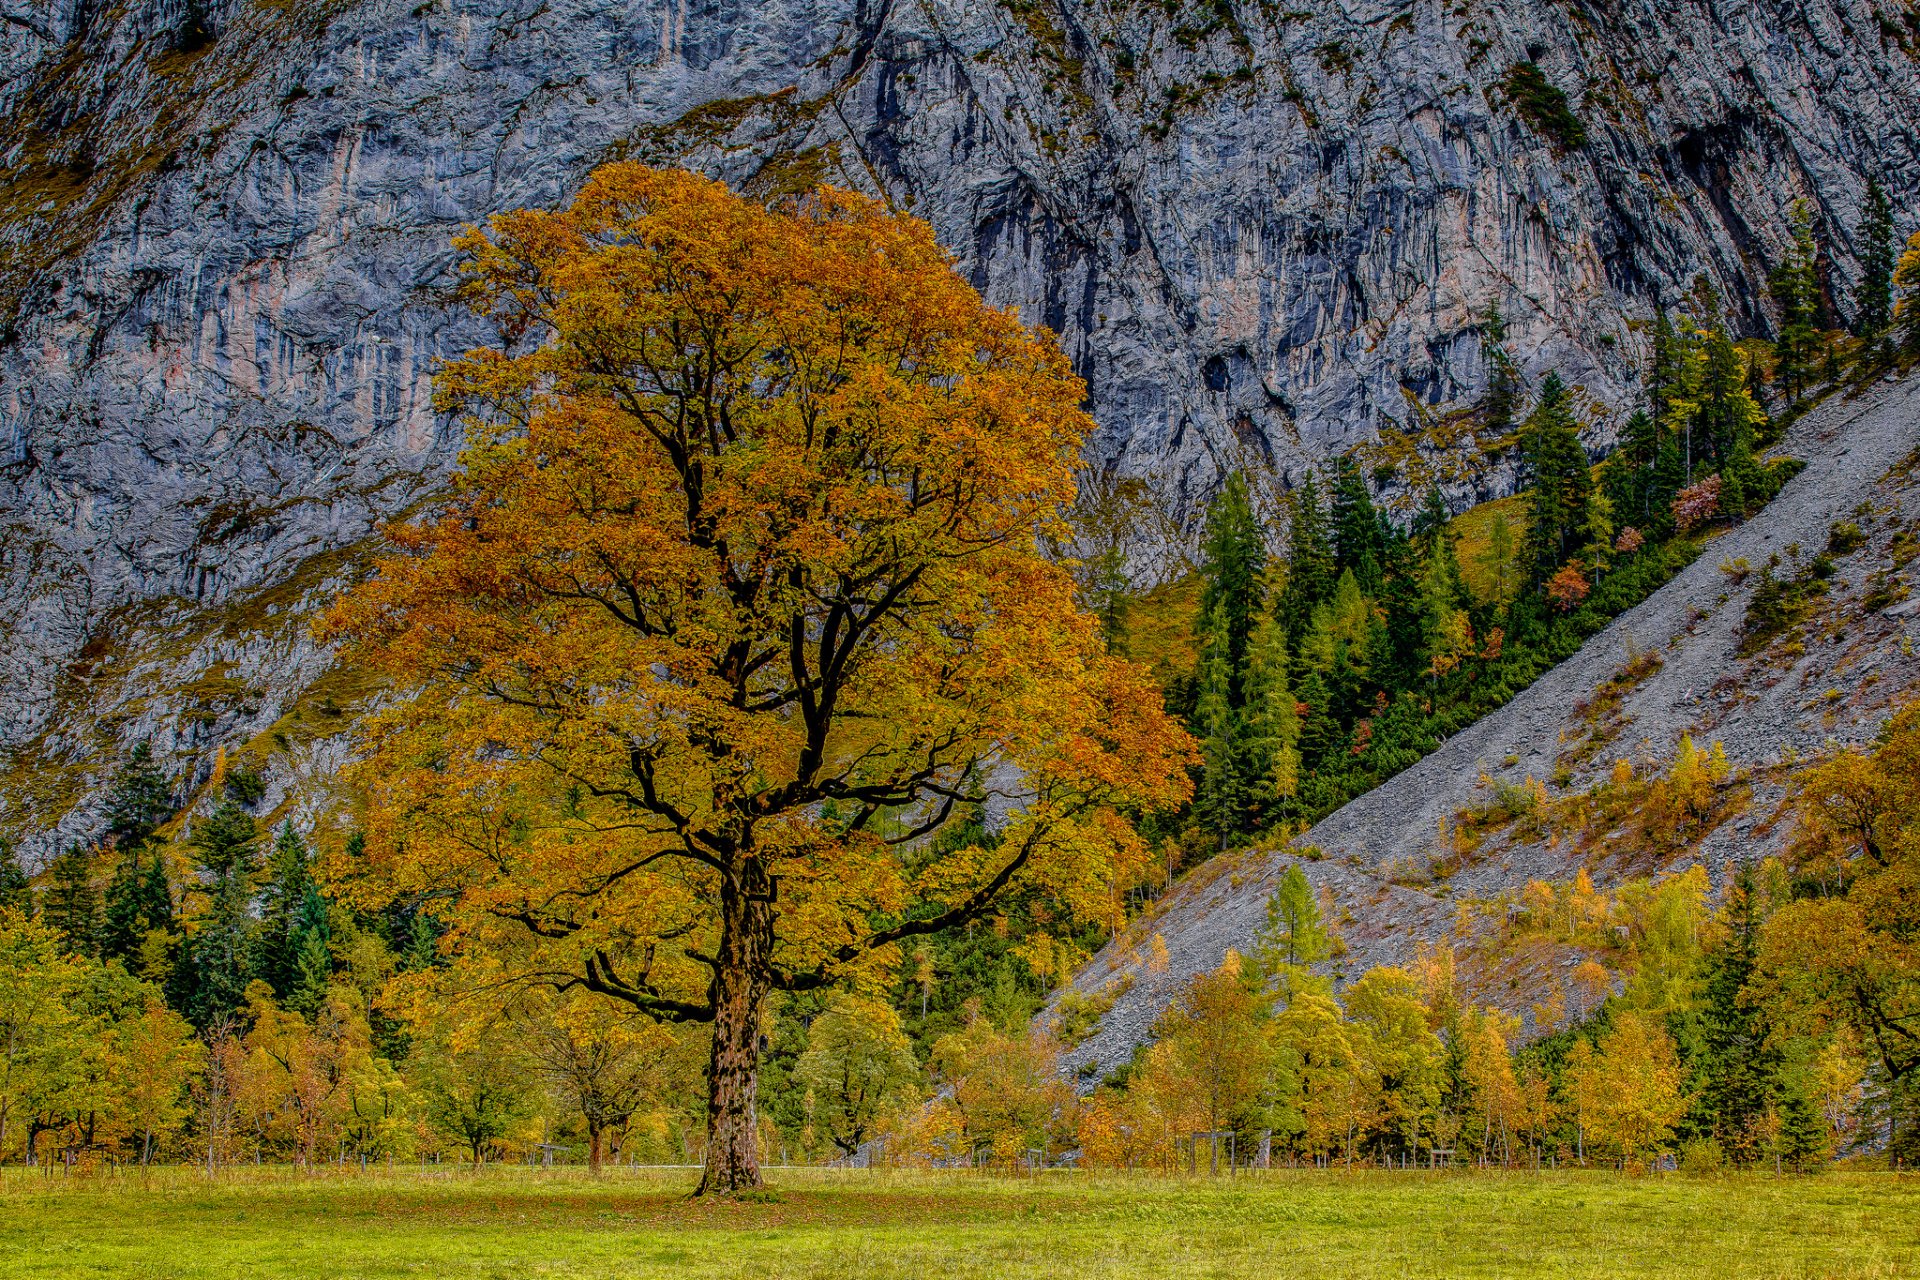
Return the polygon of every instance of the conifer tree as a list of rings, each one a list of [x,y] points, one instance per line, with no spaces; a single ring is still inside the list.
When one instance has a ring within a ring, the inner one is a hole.
[[[141,841],[122,846],[106,891],[101,943],[102,956],[126,961],[130,970],[136,968],[131,962],[138,954],[144,935],[142,924],[142,901],[145,877],[141,856],[146,844]]]
[[[1483,328],[1483,344],[1488,366],[1488,386],[1482,404],[1482,415],[1487,434],[1496,440],[1512,432],[1521,389],[1519,375],[1502,344],[1504,337],[1504,322],[1497,311],[1492,311]]]
[[[101,929],[101,905],[98,891],[93,882],[93,857],[88,847],[76,842],[54,860],[50,868],[50,881],[43,903],[43,915],[47,924],[61,934],[66,947],[73,953],[90,956],[98,955]]]
[[[282,825],[268,859],[267,878],[261,895],[256,975],[273,987],[276,996],[285,1004],[297,985],[301,911],[312,883],[308,852],[290,820]]]
[[[1892,325],[1895,242],[1891,206],[1884,189],[1876,178],[1868,183],[1860,220],[1860,253],[1861,275],[1855,306],[1855,335],[1869,341],[1882,337]]]
[[[1760,1157],[1758,1142],[1762,1122],[1776,1094],[1780,1062],[1778,1051],[1772,1048],[1761,1008],[1742,997],[1756,966],[1762,920],[1752,866],[1741,864],[1723,909],[1724,939],[1706,956],[1702,1012],[1702,1049],[1695,1127],[1709,1130],[1729,1157],[1739,1163],[1752,1163]]]
[[[1648,396],[1648,412],[1656,431],[1669,425],[1674,413],[1674,402],[1684,397],[1685,361],[1684,341],[1677,333],[1664,307],[1656,313],[1651,356],[1646,384]]]
[[[1228,679],[1228,706],[1236,709],[1240,705],[1247,646],[1264,601],[1265,542],[1261,527],[1253,512],[1245,475],[1237,471],[1230,474],[1208,509],[1202,551],[1203,586],[1198,623],[1202,629],[1215,625],[1213,615],[1218,612]]]
[[[190,843],[202,874],[206,905],[195,918],[195,927],[182,977],[188,986],[184,1000],[186,1014],[202,1029],[243,1005],[246,985],[252,976],[248,962],[249,907],[256,861],[254,819],[232,799],[223,800],[212,815],[195,826]]]
[[[143,740],[134,746],[116,776],[109,793],[107,820],[107,833],[114,845],[122,849],[145,844],[156,828],[175,812],[169,783],[155,762],[149,744]]]
[[[1257,937],[1255,955],[1264,973],[1276,975],[1316,963],[1332,955],[1332,941],[1323,924],[1318,901],[1309,882],[1296,863],[1289,863],[1267,903],[1265,923]]]
[[[164,855],[157,848],[148,862],[141,886],[140,900],[142,924],[148,933],[172,931],[174,923],[174,905],[172,888]]]
[[[1484,554],[1481,563],[1492,588],[1492,603],[1497,606],[1505,603],[1513,587],[1514,555],[1514,544],[1510,525],[1504,513],[1496,511],[1490,523],[1488,548]]]
[[[32,895],[29,879],[24,870],[13,847],[4,838],[0,838],[0,914],[13,910],[24,916],[32,913]]]
[[[1810,384],[1815,374],[1821,340],[1818,326],[1820,299],[1817,246],[1815,242],[1811,207],[1803,199],[1795,203],[1790,214],[1791,240],[1786,256],[1773,275],[1770,287],[1780,318],[1776,355],[1775,378],[1789,399],[1798,399]]]
[[[285,1001],[287,1007],[308,1017],[313,1017],[324,1003],[333,971],[330,927],[326,905],[316,885],[309,881],[292,923],[289,986]]]
[[[1232,672],[1225,610],[1217,604],[1204,615],[1200,677],[1194,729],[1201,739],[1202,776],[1195,807],[1203,828],[1215,835],[1224,848],[1240,830],[1245,801],[1239,748],[1240,720],[1232,701]]]
[[[1288,574],[1276,608],[1289,644],[1296,646],[1309,625],[1315,607],[1331,595],[1336,577],[1334,554],[1316,481],[1310,471],[1298,490],[1289,495]]]
[[[1716,326],[1705,335],[1703,360],[1695,419],[1700,439],[1716,468],[1724,468],[1741,444],[1746,444],[1750,454],[1753,431],[1766,417],[1747,385],[1746,363],[1724,328]]]
[[[1359,469],[1350,457],[1342,456],[1333,462],[1331,519],[1336,564],[1339,569],[1353,573],[1362,591],[1372,594],[1381,586],[1385,549],[1380,520]]]
[[[1526,557],[1530,582],[1545,583],[1576,549],[1586,520],[1591,478],[1584,448],[1580,443],[1565,388],[1556,375],[1549,375],[1542,388],[1540,399],[1521,431],[1523,469],[1529,497],[1529,524]]]
[[[1430,485],[1427,489],[1420,508],[1416,513],[1410,531],[1413,539],[1421,543],[1423,551],[1430,551],[1432,546],[1441,536],[1450,518],[1450,514],[1444,499],[1437,485]]]
[[[1298,790],[1301,763],[1299,749],[1300,721],[1288,674],[1289,660],[1282,625],[1269,615],[1256,631],[1250,652],[1245,714],[1245,731],[1249,802],[1263,822],[1271,822],[1289,808]]]

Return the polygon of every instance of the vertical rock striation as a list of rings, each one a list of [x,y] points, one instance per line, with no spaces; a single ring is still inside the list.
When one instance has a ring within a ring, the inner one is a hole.
[[[562,201],[593,163],[615,155],[694,164],[756,191],[791,190],[822,178],[879,192],[928,219],[982,292],[1057,330],[1093,390],[1096,465],[1147,477],[1188,511],[1231,465],[1256,459],[1286,474],[1351,445],[1385,438],[1419,458],[1484,388],[1483,323],[1496,308],[1523,368],[1556,368],[1587,392],[1596,446],[1631,393],[1639,319],[1706,282],[1743,331],[1765,331],[1764,285],[1793,199],[1807,197],[1822,220],[1837,297],[1852,277],[1856,208],[1872,175],[1906,208],[1920,183],[1920,29],[1896,0],[1290,0],[427,0],[0,0],[0,669],[0,830],[84,832],[99,747],[154,735],[184,760],[271,728],[327,668],[297,625],[384,518],[427,499],[457,449],[457,429],[432,409],[433,361],[487,335],[442,302],[455,273],[449,234],[502,208]],[[186,706],[177,689],[214,669],[251,694]],[[1455,498],[1482,496],[1498,479],[1457,472]]]

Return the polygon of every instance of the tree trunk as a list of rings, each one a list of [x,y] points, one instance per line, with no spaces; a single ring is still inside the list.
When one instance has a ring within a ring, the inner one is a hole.
[[[603,1160],[603,1130],[598,1124],[589,1124],[589,1166],[590,1176],[597,1179],[601,1176]]]
[[[772,888],[758,860],[741,859],[736,875],[721,876],[722,931],[712,986],[715,1017],[709,1068],[708,1138],[704,1173],[696,1195],[729,1195],[763,1186],[757,1155],[756,1100],[761,1007],[770,990],[768,970],[773,936]]]

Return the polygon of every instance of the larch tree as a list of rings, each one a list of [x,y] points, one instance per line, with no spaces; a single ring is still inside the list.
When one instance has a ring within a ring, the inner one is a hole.
[[[466,303],[498,324],[503,344],[449,363],[438,378],[441,408],[465,416],[470,442],[451,492],[436,514],[389,531],[397,550],[321,627],[411,692],[371,727],[357,778],[368,800],[368,892],[439,894],[453,950],[492,950],[523,979],[596,992],[660,1019],[712,1022],[704,1192],[727,1194],[759,1185],[755,1108],[762,1008],[771,992],[822,989],[896,962],[899,942],[981,916],[1009,889],[1043,890],[1079,917],[1106,920],[1146,851],[1126,815],[1136,807],[1182,804],[1193,750],[1141,670],[1109,654],[1066,569],[1039,553],[1074,497],[1085,388],[1051,338],[982,303],[920,222],[830,188],[767,209],[696,176],[620,163],[599,170],[565,211],[508,213],[463,237]],[[1008,820],[981,840],[930,841],[990,790],[1004,794]]]

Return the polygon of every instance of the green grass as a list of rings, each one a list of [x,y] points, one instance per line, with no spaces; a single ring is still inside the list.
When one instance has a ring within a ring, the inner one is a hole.
[[[10,1277],[529,1277],[1024,1277],[1176,1280],[1235,1277],[1896,1277],[1920,1272],[1920,1177],[1883,1174],[1630,1178],[1611,1174],[1363,1173],[1282,1172],[1214,1181],[1049,1174],[1035,1180],[928,1174],[780,1171],[778,1203],[731,1205],[686,1201],[691,1174],[616,1170],[596,1185],[574,1170],[332,1177],[243,1171],[213,1185],[183,1170],[158,1173],[144,1190],[134,1176],[68,1180],[15,1169],[0,1178],[0,1273]]]

